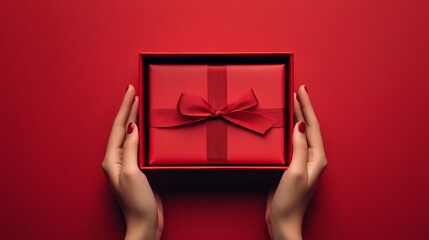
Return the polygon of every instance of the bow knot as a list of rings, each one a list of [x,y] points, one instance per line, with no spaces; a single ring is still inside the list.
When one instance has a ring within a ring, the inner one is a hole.
[[[215,110],[214,116],[215,115],[217,117],[224,115],[224,112],[220,110]]]
[[[205,100],[202,97],[190,94],[182,93],[177,104],[177,112],[188,119],[185,123],[181,123],[173,125],[174,126],[184,125],[189,123],[202,121],[207,119],[220,117],[232,123],[261,134],[265,134],[265,132],[275,125],[278,120],[253,111],[251,109],[259,103],[252,89],[250,89],[238,98],[228,103],[220,110],[215,109]]]

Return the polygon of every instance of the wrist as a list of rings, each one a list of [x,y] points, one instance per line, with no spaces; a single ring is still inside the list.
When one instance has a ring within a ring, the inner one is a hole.
[[[302,225],[301,221],[289,221],[291,222],[286,222],[281,225],[281,229],[280,230],[283,237],[282,239],[289,240],[302,240]]]
[[[147,224],[141,221],[126,221],[126,231],[125,240],[154,240],[156,237],[156,229],[153,229],[147,226]]]
[[[129,229],[127,226],[127,229],[126,234],[124,239],[127,240],[140,240],[147,239],[144,231],[142,231],[139,229]]]
[[[287,218],[285,217],[280,219],[272,220],[271,224],[271,228],[272,236],[273,240],[301,240],[302,238],[302,218],[298,217],[289,217]]]

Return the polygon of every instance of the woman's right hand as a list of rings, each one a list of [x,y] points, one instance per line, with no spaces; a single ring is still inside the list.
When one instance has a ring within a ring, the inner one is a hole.
[[[301,231],[304,215],[313,193],[316,185],[327,164],[319,123],[314,112],[308,93],[305,86],[301,86],[295,96],[294,107],[294,111],[296,119],[292,140],[293,148],[293,156],[289,168],[285,171],[275,192],[271,192],[268,197],[266,215],[266,219],[267,225],[271,239],[302,239],[302,235]]]

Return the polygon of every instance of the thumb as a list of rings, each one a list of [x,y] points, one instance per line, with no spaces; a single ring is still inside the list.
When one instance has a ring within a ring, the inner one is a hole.
[[[124,143],[123,157],[122,166],[122,170],[125,171],[132,171],[139,170],[137,163],[137,158],[138,146],[139,138],[138,129],[136,124],[132,122],[131,121],[128,125],[127,130],[127,134]]]
[[[295,124],[293,135],[292,138],[293,150],[293,154],[291,163],[289,167],[289,169],[297,172],[298,173],[305,173],[307,172],[308,150],[307,138],[305,133],[306,127],[305,122],[301,121],[300,121]]]

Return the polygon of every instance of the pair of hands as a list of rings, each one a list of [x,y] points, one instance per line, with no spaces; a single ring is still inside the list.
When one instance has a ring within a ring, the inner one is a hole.
[[[138,239],[157,240],[161,238],[163,227],[163,211],[161,199],[157,193],[152,190],[146,176],[139,169],[137,163],[137,155],[139,136],[136,122],[138,111],[138,98],[135,94],[135,88],[130,85],[127,89],[119,111],[114,121],[107,147],[105,158],[101,165],[109,181],[112,191],[116,197],[123,211],[127,227],[125,239]],[[269,193],[265,218],[271,239],[302,239],[301,231],[303,218],[316,184],[327,164],[319,124],[313,109],[305,86],[301,86],[294,97],[294,110],[296,123],[294,129],[292,140],[293,144],[293,154],[292,161],[287,171],[285,171],[276,190]]]

